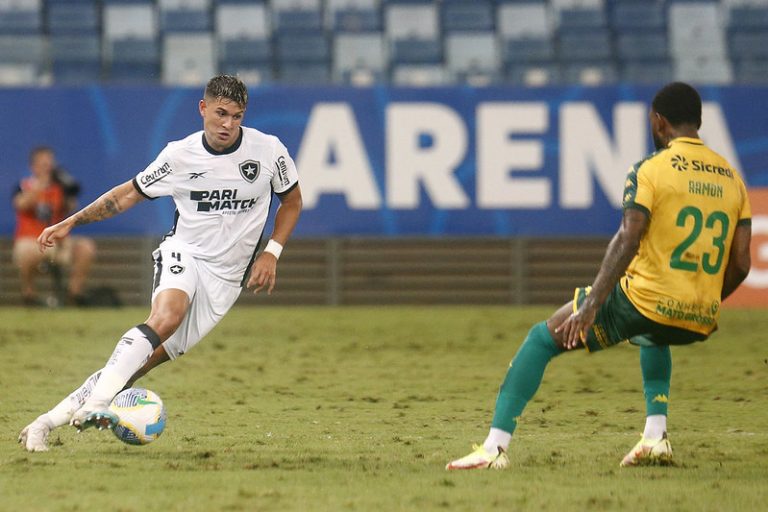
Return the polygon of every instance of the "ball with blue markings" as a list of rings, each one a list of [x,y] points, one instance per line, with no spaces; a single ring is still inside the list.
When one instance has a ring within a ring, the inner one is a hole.
[[[150,390],[139,388],[130,388],[122,391],[115,397],[108,409],[119,417],[119,421],[113,430],[116,437],[125,443],[132,445],[143,445],[151,443],[161,435],[165,427],[166,421],[166,412],[162,401],[158,395]]]

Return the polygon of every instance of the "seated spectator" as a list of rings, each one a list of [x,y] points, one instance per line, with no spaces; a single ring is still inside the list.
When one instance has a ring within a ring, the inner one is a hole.
[[[13,260],[20,272],[22,301],[26,306],[42,305],[36,291],[35,279],[46,265],[56,272],[67,270],[69,274],[67,286],[67,302],[72,305],[85,305],[84,285],[96,252],[95,243],[91,238],[71,236],[52,251],[41,252],[36,240],[44,228],[60,221],[76,209],[80,187],[74,178],[57,165],[53,149],[42,146],[33,149],[30,153],[29,162],[30,176],[20,181],[13,195],[13,205],[16,211],[17,223],[14,237]]]

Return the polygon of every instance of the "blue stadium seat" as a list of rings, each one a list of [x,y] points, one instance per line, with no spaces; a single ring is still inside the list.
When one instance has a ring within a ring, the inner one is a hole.
[[[326,84],[331,82],[331,75],[328,65],[319,63],[311,64],[301,63],[303,64],[292,63],[281,65],[279,72],[279,76],[281,83],[296,85],[307,85]]]
[[[768,60],[747,60],[734,63],[734,82],[742,85],[759,85],[764,86],[768,85]]]
[[[498,81],[499,77],[499,52],[494,32],[486,31],[487,32],[456,33],[448,34],[445,41],[446,67],[455,82],[473,85],[489,85]]]
[[[4,85],[19,86],[38,85],[43,71],[43,63],[47,62],[46,43],[43,35],[9,35],[0,37],[0,67],[3,71],[0,77],[0,82]]]
[[[754,29],[764,29],[768,28],[768,5],[761,6],[757,5],[735,5],[730,8],[728,12],[729,19],[728,26],[729,30]]]
[[[607,25],[607,17],[604,8],[578,7],[564,8],[559,10],[559,29],[565,29],[602,28]]]
[[[101,24],[99,7],[96,0],[78,0],[71,2],[49,2],[47,10],[47,26],[49,34],[72,34],[95,33],[100,31]]]
[[[617,57],[621,60],[642,60],[665,59],[669,57],[668,39],[666,30],[631,30],[627,29],[618,33],[616,37],[616,49]]]
[[[729,41],[729,52],[731,59],[739,61],[742,60],[757,60],[768,59],[768,30],[760,29],[755,30],[745,31],[742,30],[731,32],[728,37]]]
[[[380,6],[378,0],[327,0],[326,5],[327,26],[333,31],[338,32],[364,32],[377,31],[382,29],[382,19]]]
[[[40,33],[42,28],[42,9],[41,0],[20,0],[20,1],[8,3],[9,2],[0,3],[0,35],[17,34],[24,35]]]
[[[50,36],[50,43],[54,81],[60,84],[76,85],[93,83],[101,81],[101,41],[99,36],[95,35],[78,36],[74,35],[66,35],[62,36]]]
[[[211,30],[211,19],[210,0],[158,0],[161,32],[179,32],[183,33],[198,32],[207,32]]]
[[[622,64],[620,72],[620,77],[622,82],[633,84],[650,85],[661,85],[669,82],[673,80],[673,67],[671,63],[667,58],[662,60],[642,61],[627,61]]]
[[[615,2],[612,5],[611,20],[611,25],[615,30],[620,31],[631,29],[663,29],[667,26],[666,19],[666,5],[663,1],[653,0],[633,0],[629,1]]]
[[[305,34],[286,34],[278,33],[275,42],[276,47],[275,51],[280,67],[283,63],[306,64],[321,64],[326,66],[330,59],[330,52],[328,40],[322,32]]]
[[[106,67],[108,80],[112,82],[133,84],[146,83],[158,83],[160,79],[160,48],[157,39],[119,39],[111,42],[108,51],[110,55]]]
[[[561,62],[575,61],[603,61],[610,60],[613,55],[611,33],[606,29],[575,29],[560,32],[558,36],[558,56]]]
[[[319,0],[273,0],[269,3],[272,10],[272,19],[275,32],[296,32],[300,33],[308,31],[313,32],[320,31],[323,27],[323,16],[322,5]]]
[[[502,42],[502,53],[503,61],[508,64],[538,62],[545,62],[553,60],[555,56],[555,52],[554,43],[549,39],[509,39]]]
[[[447,0],[443,2],[441,10],[442,16],[443,30],[447,32],[454,31],[488,31],[494,29],[494,14],[492,1],[484,0]]]
[[[442,62],[442,40],[439,27],[439,14],[436,4],[403,5],[399,4],[388,5],[385,15],[386,23],[386,32],[389,43],[390,53],[390,60],[395,64],[436,64]]]

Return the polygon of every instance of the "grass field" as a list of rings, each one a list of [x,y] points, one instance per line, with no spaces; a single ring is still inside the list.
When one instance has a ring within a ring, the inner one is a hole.
[[[170,417],[161,439],[146,447],[128,447],[106,432],[75,433],[68,426],[53,433],[51,452],[28,455],[15,441],[20,429],[63,397],[105,361],[122,332],[144,319],[145,309],[32,311],[19,309],[0,309],[0,511],[37,511],[112,510],[125,511],[304,510],[308,511],[483,510],[765,510],[768,496],[768,316],[765,311],[724,311],[720,332],[705,344],[674,348],[670,426],[677,467],[618,468],[619,459],[636,442],[645,418],[637,350],[625,345],[597,355],[568,354],[553,361],[537,396],[528,408],[510,450],[512,466],[508,471],[445,472],[444,465],[484,438],[498,388],[509,361],[531,324],[549,314],[550,308],[455,307],[433,308],[240,308],[235,309],[192,353],[159,369],[139,383],[163,396]]]

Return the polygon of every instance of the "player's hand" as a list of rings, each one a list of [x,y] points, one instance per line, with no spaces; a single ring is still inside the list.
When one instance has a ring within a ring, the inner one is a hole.
[[[254,295],[266,287],[268,295],[271,295],[275,285],[276,279],[276,273],[277,259],[273,254],[264,252],[257,259],[254,263],[251,269],[251,274],[247,284],[247,289],[253,289]]]
[[[564,348],[567,350],[575,349],[586,342],[586,335],[592,327],[594,323],[596,315],[596,310],[583,304],[578,310],[567,317],[564,322],[555,329],[555,333],[563,333],[563,338]]]
[[[71,224],[65,220],[54,225],[48,227],[44,229],[37,239],[40,251],[43,252],[47,249],[53,247],[56,242],[66,237],[70,232],[72,228]]]

